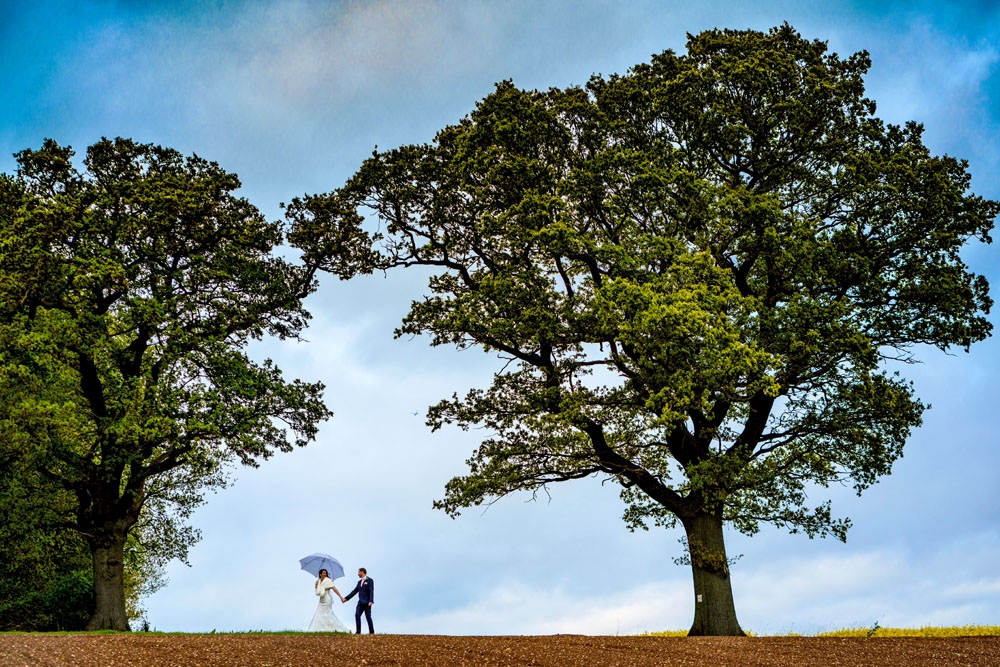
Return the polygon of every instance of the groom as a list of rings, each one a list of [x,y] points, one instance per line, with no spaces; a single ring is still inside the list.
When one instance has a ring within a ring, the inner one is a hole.
[[[363,613],[366,616],[369,634],[375,634],[374,630],[371,613],[373,602],[374,604],[374,584],[373,580],[367,577],[367,572],[365,568],[359,568],[358,573],[359,580],[353,591],[344,598],[344,602],[350,599],[357,594],[358,596],[358,602],[355,613],[356,627],[356,634],[361,634],[361,617]]]

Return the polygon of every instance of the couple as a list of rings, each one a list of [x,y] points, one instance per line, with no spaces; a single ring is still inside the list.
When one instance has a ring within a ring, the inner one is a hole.
[[[336,617],[332,610],[332,603],[334,594],[344,603],[353,596],[358,595],[358,604],[355,612],[356,628],[356,634],[361,634],[361,615],[365,614],[370,635],[375,633],[371,613],[374,600],[374,581],[367,577],[367,572],[365,568],[359,568],[358,573],[359,580],[353,591],[346,596],[342,596],[329,577],[326,569],[320,569],[319,578],[315,584],[315,591],[319,598],[319,604],[308,629],[309,632],[349,632],[348,628]]]

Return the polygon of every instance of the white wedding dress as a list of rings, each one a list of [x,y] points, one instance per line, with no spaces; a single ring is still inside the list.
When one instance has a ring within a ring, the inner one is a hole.
[[[337,618],[332,609],[334,599],[338,599],[331,590],[326,590],[319,598],[317,609],[306,632],[343,632],[348,633],[351,631]]]

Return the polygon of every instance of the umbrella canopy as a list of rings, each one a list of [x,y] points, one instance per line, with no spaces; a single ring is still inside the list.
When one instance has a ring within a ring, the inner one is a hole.
[[[345,576],[343,565],[336,558],[324,553],[314,553],[299,560],[301,568],[314,576],[319,577],[319,570],[326,569],[330,578],[334,579]]]

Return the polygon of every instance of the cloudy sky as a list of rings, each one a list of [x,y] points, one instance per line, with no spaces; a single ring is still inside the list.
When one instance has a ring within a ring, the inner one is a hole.
[[[13,153],[51,138],[82,150],[101,137],[125,136],[208,157],[243,179],[243,194],[274,220],[281,216],[279,203],[300,194],[328,191],[338,186],[374,148],[429,141],[436,130],[461,118],[503,78],[532,89],[581,84],[593,73],[619,73],[669,47],[682,52],[686,34],[717,27],[766,29],[787,20],[806,37],[825,40],[841,55],[868,49],[874,62],[866,84],[882,118],[891,122],[920,121],[931,151],[968,158],[976,193],[1000,199],[1000,5],[989,0],[877,2],[584,1],[208,2],[0,0],[0,172],[14,172]],[[379,585],[374,622],[384,632],[466,634],[621,633],[688,628],[694,610],[690,571],[671,562],[681,551],[678,532],[628,533],[616,489],[591,479],[553,487],[551,498],[512,497],[453,521],[430,506],[478,443],[476,433],[431,432],[423,425],[425,407],[456,391],[487,383],[498,362],[480,352],[431,349],[423,339],[393,341],[392,330],[423,286],[415,277],[400,276],[325,282],[307,304],[314,316],[307,343],[263,343],[253,353],[274,358],[289,376],[324,381],[334,416],[311,446],[235,473],[233,486],[209,498],[193,519],[205,538],[191,551],[190,566],[171,564],[168,587],[147,599],[149,622],[162,631],[305,629],[315,608],[311,578],[298,570],[297,558],[316,550],[336,554],[350,571],[364,565]],[[999,340],[992,339],[963,354],[922,353],[923,365],[906,369],[923,400],[933,405],[891,475],[859,499],[843,488],[831,491],[835,509],[855,522],[847,543],[791,536],[770,528],[751,539],[729,533],[737,611],[744,627],[760,633],[813,632],[845,626],[1000,623],[1000,535]],[[1000,285],[1000,260],[994,247],[969,250],[973,267]],[[353,615],[350,604],[337,610],[343,620]]]

